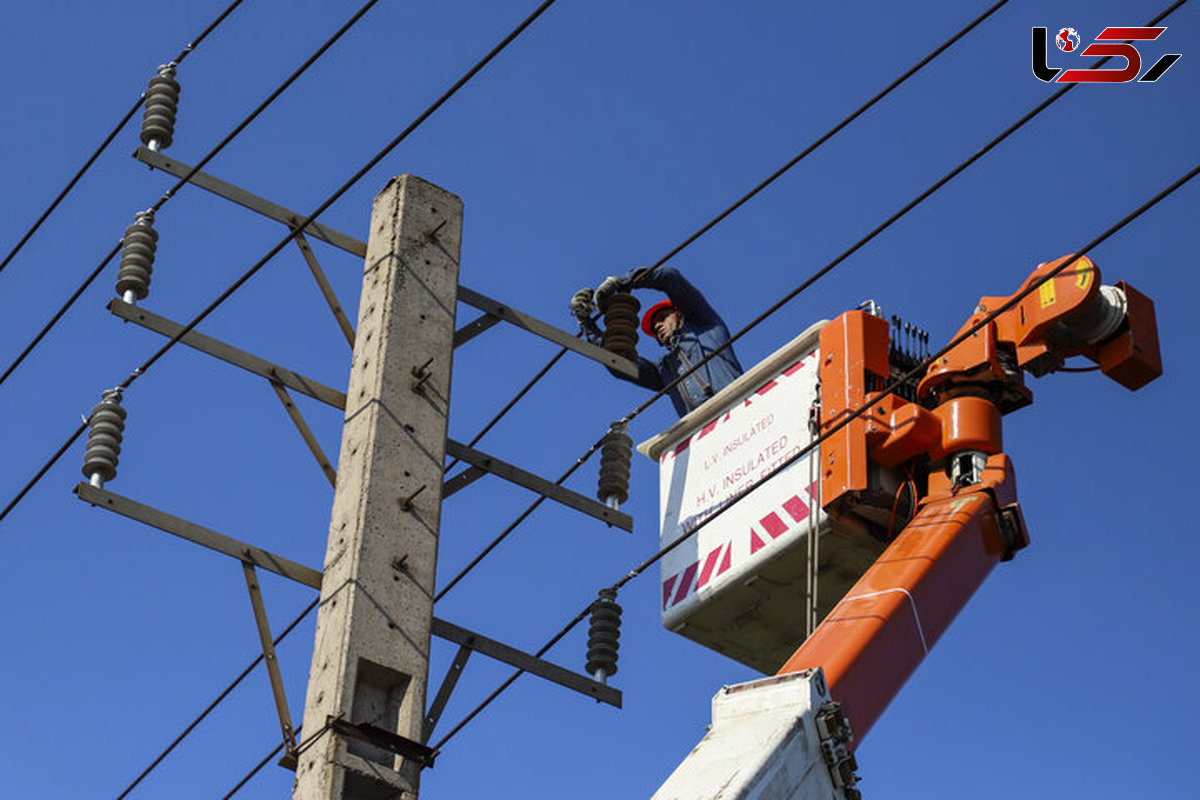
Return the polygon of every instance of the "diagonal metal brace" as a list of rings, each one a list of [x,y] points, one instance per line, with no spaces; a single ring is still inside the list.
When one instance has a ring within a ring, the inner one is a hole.
[[[255,569],[251,563],[243,561],[242,565],[260,640],[285,747],[289,763],[293,762],[297,755],[297,743],[287,703],[283,682]]]
[[[441,716],[458,681],[461,676],[472,650],[468,644],[461,644],[443,679],[436,696],[425,717],[423,731],[423,741],[428,741]]]
[[[633,379],[638,377],[639,371],[636,363],[573,335],[566,331],[509,307],[479,293],[460,285],[457,292],[458,300],[479,310],[558,344]]]
[[[315,436],[284,386],[272,378],[270,383],[281,403],[320,467],[332,486],[336,488],[337,473],[325,454]]]
[[[450,439],[446,439],[446,451],[448,455],[491,473],[585,514],[589,515],[628,532],[633,531],[633,521],[630,516],[499,459]]]
[[[622,692],[607,685],[484,636],[435,617],[432,623],[432,634],[441,638],[468,647],[490,657],[565,687],[592,697],[598,701],[620,708],[622,704]]]
[[[471,322],[456,330],[454,335],[453,344],[454,348],[459,347],[490,328],[501,321],[500,318],[488,313],[484,313]]]
[[[442,500],[446,499],[488,473],[480,467],[470,466],[445,481],[442,487]]]
[[[329,308],[351,348],[354,347],[356,335],[353,325],[347,317],[335,292],[306,238],[303,233],[298,232],[294,239]]]
[[[192,330],[180,339],[181,343],[219,359],[318,400],[336,408],[344,409],[346,402],[345,393],[209,336]],[[108,305],[109,310],[120,318],[139,325],[167,337],[173,337],[183,329],[183,325],[118,299],[114,299]]]
[[[334,733],[379,747],[414,762],[422,768],[432,767],[434,763],[434,750],[428,746],[366,722],[353,723],[337,717],[328,717],[327,724]]]

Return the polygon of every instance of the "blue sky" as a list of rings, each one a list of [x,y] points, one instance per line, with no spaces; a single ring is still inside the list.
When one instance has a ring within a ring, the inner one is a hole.
[[[868,797],[1195,796],[1196,634],[1193,569],[1199,550],[1188,502],[1195,435],[1197,186],[1193,181],[1091,253],[1108,283],[1122,278],[1155,299],[1166,375],[1135,395],[1094,373],[1030,379],[1036,403],[1006,418],[1005,435],[1033,545],[992,575],[858,750]],[[569,294],[614,272],[655,260],[985,8],[987,3],[561,1],[321,219],[365,239],[371,198],[392,174],[414,173],[457,193],[465,202],[462,283],[565,328]],[[0,695],[0,773],[12,797],[113,797],[256,654],[257,640],[238,564],[74,499],[83,449],[77,445],[2,524],[10,602]],[[947,342],[982,295],[1009,295],[1037,263],[1077,249],[1196,164],[1200,6],[1184,4],[1145,55],[1184,54],[1158,83],[1080,86],[738,343],[742,363],[752,364],[819,318],[830,318],[870,297]],[[1143,25],[1167,2],[1013,2],[673,262],[706,291],[736,330],[1056,89],[1030,74],[1030,27],[1075,27],[1087,42],[1106,26]],[[428,797],[647,797],[703,734],[713,693],[754,673],[659,627],[655,572],[622,592],[621,712],[526,676],[449,743],[422,786]],[[263,380],[177,347],[129,391],[126,445],[112,490],[316,567],[323,556],[332,491]],[[532,0],[482,0],[420,5],[393,0],[382,3],[206,170],[289,207],[309,212],[535,6]],[[7,251],[163,63],[225,4],[55,1],[9,7],[1,33],[0,247]],[[437,607],[438,615],[531,651],[657,545],[657,467],[639,457],[634,471],[632,536],[546,504]],[[6,435],[0,478],[5,503],[107,389],[162,343],[155,334],[120,323],[105,311],[116,271],[111,268],[0,391]],[[170,155],[193,164],[355,10],[357,2],[249,0],[181,66],[181,119]],[[6,363],[169,182],[127,157],[137,142],[131,126],[1,277],[0,351]],[[147,309],[186,321],[285,234],[277,224],[188,188],[159,213],[159,253]],[[201,326],[201,330],[335,386],[345,386],[350,353],[294,248],[287,249]],[[567,359],[479,447],[554,478],[645,394],[581,359]],[[256,671],[131,797],[218,798],[275,744],[278,731],[265,673]],[[451,436],[467,440],[556,350],[524,332],[498,327],[455,352]],[[532,500],[524,491],[489,478],[446,502],[440,575],[453,574]],[[474,656],[444,718],[444,732],[509,673]],[[309,619],[279,649],[294,716],[299,719],[313,638]],[[273,627],[279,630],[309,602],[310,591],[269,575],[261,578]],[[318,242],[316,250],[347,308],[357,307],[360,263]],[[301,396],[298,403],[331,457],[338,452],[339,414]],[[239,794],[247,799],[287,797],[292,774],[272,765]],[[675,419],[665,400],[634,422],[633,437],[644,440]],[[581,669],[585,634],[580,628],[549,653],[556,662]],[[568,485],[590,494],[596,467],[587,466]],[[436,677],[453,654],[443,643],[434,650]]]

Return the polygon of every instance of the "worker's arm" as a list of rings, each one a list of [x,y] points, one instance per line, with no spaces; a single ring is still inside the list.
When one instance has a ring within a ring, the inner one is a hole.
[[[725,323],[700,291],[686,279],[680,271],[670,266],[660,266],[645,271],[641,268],[631,270],[618,279],[632,288],[646,288],[658,290],[666,294],[691,325],[705,328]]]

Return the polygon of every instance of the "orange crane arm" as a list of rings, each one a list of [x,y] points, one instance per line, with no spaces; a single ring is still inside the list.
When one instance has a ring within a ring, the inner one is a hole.
[[[821,428],[828,432],[869,402],[869,410],[830,435],[822,445],[822,506],[832,516],[860,513],[870,494],[872,472],[881,468],[919,474],[923,487],[915,513],[881,555],[779,671],[780,675],[822,667],[832,696],[844,706],[859,742],[995,565],[1026,545],[1029,539],[1017,499],[1013,466],[1003,451],[1001,416],[1033,401],[1023,372],[1041,375],[1060,369],[1066,357],[1082,355],[1127,388],[1137,389],[1162,373],[1152,301],[1124,283],[1102,287],[1097,266],[1087,257],[1068,256],[1039,266],[1012,297],[983,297],[960,334],[985,324],[931,364],[909,399],[880,392],[890,379],[888,323],[863,311],[846,312],[821,330]],[[1066,267],[1046,281],[1045,277],[1069,261]]]

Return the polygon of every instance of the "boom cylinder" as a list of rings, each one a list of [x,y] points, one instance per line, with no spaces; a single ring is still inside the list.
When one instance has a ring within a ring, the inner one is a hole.
[[[782,675],[820,667],[824,670],[831,696],[842,704],[854,728],[857,745],[997,563],[1011,556],[1011,551],[1028,541],[1016,502],[1015,474],[1006,454],[989,456],[980,484],[930,493],[914,518],[777,673]]]

